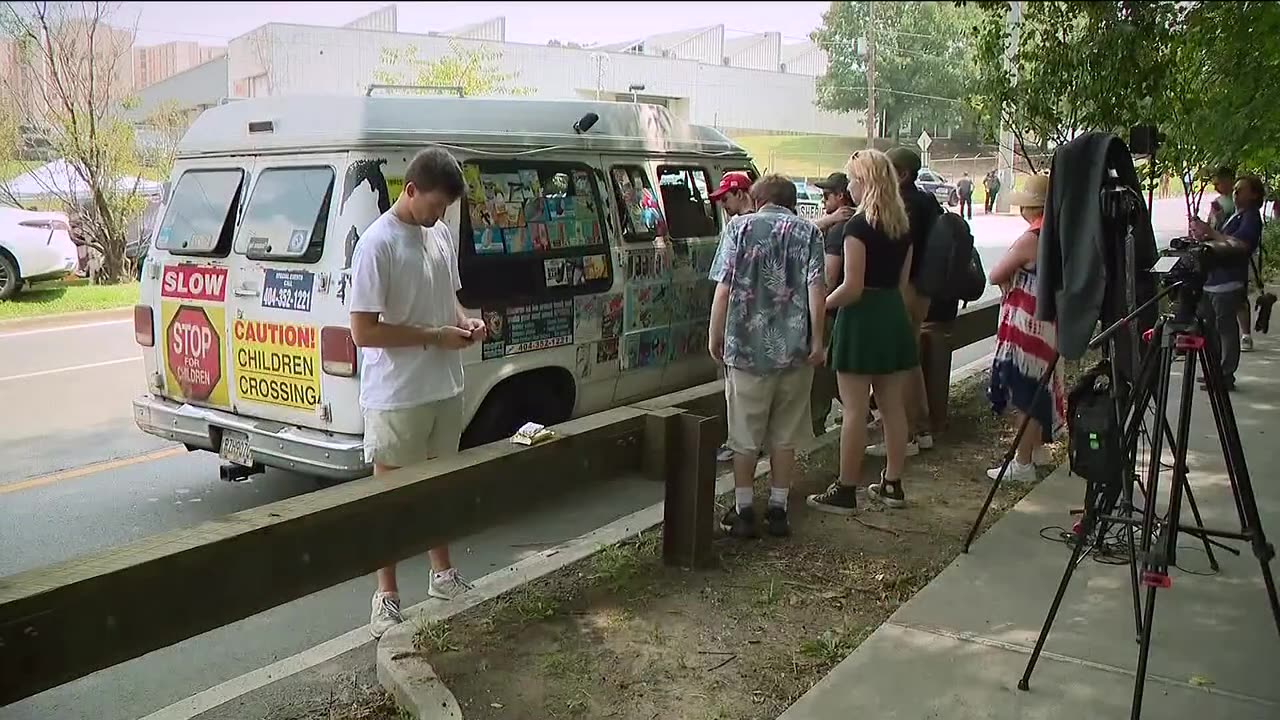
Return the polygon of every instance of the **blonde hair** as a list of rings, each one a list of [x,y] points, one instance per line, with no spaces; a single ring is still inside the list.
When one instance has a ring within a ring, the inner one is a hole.
[[[885,153],[872,149],[857,151],[851,156],[846,166],[848,176],[859,183],[864,194],[857,208],[865,215],[868,224],[896,240],[907,237],[909,223],[904,204],[898,188],[898,179],[895,169]]]

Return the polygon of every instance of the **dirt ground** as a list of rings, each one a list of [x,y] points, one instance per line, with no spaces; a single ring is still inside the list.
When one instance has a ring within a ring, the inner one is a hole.
[[[802,460],[804,479],[793,490],[790,503],[793,537],[783,540],[739,541],[717,537],[718,567],[705,572],[665,568],[660,561],[660,530],[651,531],[446,622],[418,628],[417,643],[457,698],[468,720],[510,718],[726,719],[775,718],[953,559],[990,485],[984,472],[1002,456],[1013,434],[1007,421],[992,416],[983,395],[984,377],[953,388],[952,430],[939,438],[938,447],[910,460],[904,483],[910,506],[893,512],[867,502],[855,517],[843,518],[812,511],[804,495],[822,490],[834,477],[837,465],[835,443],[821,447]],[[1006,480],[988,515],[988,526],[1030,489]],[[868,457],[863,484],[878,476],[882,462]]]

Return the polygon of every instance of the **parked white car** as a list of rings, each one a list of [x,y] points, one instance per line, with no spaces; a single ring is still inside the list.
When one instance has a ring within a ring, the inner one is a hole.
[[[78,261],[77,248],[71,239],[70,224],[66,215],[58,212],[41,212],[0,206],[0,301],[11,299],[26,283],[60,279],[75,271]]]

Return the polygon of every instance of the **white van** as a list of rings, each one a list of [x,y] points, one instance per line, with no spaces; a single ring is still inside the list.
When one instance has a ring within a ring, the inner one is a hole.
[[[386,96],[269,98],[230,102],[202,113],[182,140],[164,213],[144,268],[134,330],[145,355],[148,393],[134,401],[135,419],[141,430],[223,456],[225,477],[238,479],[269,465],[338,480],[367,475],[358,398],[358,358],[348,330],[349,267],[360,234],[399,196],[405,166],[417,150],[444,146],[462,162],[468,191],[445,218],[459,245],[462,305],[489,323],[490,341],[466,351],[465,447],[505,438],[526,420],[549,424],[706,381],[716,375],[705,345],[713,283],[706,279],[724,220],[707,198],[725,171],[756,172],[744,150],[715,130],[680,122],[659,106],[617,103]]]

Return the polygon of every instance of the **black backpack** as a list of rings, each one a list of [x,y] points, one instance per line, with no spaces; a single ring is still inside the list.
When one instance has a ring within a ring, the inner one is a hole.
[[[917,288],[924,296],[955,299],[968,302],[978,300],[986,290],[987,278],[970,229],[968,224],[960,215],[944,211],[936,220],[928,236],[916,283]]]

